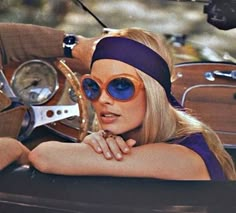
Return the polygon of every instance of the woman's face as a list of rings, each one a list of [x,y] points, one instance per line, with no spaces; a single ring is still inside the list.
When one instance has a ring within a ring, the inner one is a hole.
[[[95,110],[102,129],[111,131],[114,134],[122,134],[132,130],[140,126],[141,125],[145,115],[146,107],[145,89],[143,87],[136,96],[132,99],[128,101],[124,102],[116,100],[111,97],[106,93],[105,89],[101,91],[101,96],[97,100],[92,102],[93,106]],[[119,61],[109,59],[97,60],[99,61],[94,62],[91,72],[92,76],[98,79],[103,83],[107,82],[111,78],[115,75],[128,74],[133,76],[141,80],[136,71],[134,67]]]

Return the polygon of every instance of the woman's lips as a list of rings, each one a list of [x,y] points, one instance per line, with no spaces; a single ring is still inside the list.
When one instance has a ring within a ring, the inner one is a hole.
[[[113,123],[120,115],[114,113],[108,112],[102,112],[101,114],[100,112],[100,117],[102,122],[105,124]]]

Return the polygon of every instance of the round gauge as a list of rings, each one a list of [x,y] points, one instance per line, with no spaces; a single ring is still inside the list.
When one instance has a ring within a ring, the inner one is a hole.
[[[20,98],[20,100],[26,104],[33,105],[39,105],[44,103],[51,99],[57,90],[58,89],[58,85],[57,72],[53,66],[46,62],[41,60],[31,60],[22,64],[17,68],[12,77],[11,81],[11,85],[14,92],[16,96]]]

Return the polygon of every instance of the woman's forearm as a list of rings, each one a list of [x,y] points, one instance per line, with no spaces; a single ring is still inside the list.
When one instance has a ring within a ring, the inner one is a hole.
[[[45,142],[36,147],[29,155],[29,159],[32,165],[42,172],[55,174],[70,175],[117,175],[113,166],[113,171],[109,169],[112,164],[117,162],[116,160],[112,161],[112,160],[108,161],[101,155],[95,153],[89,145],[82,143],[72,143],[50,142]]]
[[[167,179],[208,179],[209,177],[205,167],[200,158],[191,151],[186,149],[182,150],[182,147],[170,147],[160,144],[151,144],[138,147],[134,147],[130,153],[124,156],[123,160],[118,161],[114,158],[110,160],[105,159],[102,154],[96,153],[89,145],[82,143],[71,143],[49,142],[41,144],[30,153],[29,158],[33,165],[42,172],[55,174],[70,175],[105,175],[112,176],[135,177],[145,177]]]
[[[16,161],[20,164],[26,164],[29,162],[28,159],[29,150],[23,145],[18,141],[12,138],[8,138],[2,137],[0,139],[0,170],[4,169],[7,166],[13,162]]]

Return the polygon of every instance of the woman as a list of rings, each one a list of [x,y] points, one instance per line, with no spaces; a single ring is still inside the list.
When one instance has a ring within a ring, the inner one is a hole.
[[[40,145],[31,152],[29,156],[31,163],[42,172],[69,175],[104,175],[134,177],[148,177],[164,179],[187,180],[216,180],[235,179],[235,169],[232,159],[224,149],[217,135],[207,126],[185,112],[171,94],[171,80],[174,76],[170,54],[161,38],[147,31],[133,28],[115,31],[99,41],[94,52],[91,64],[91,75],[85,75],[81,80],[82,89],[86,98],[91,100],[97,116],[101,130],[87,136],[81,144],[73,144],[54,142],[47,142]]]

